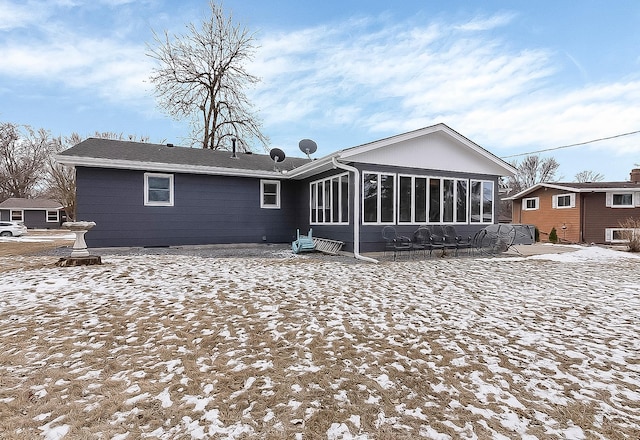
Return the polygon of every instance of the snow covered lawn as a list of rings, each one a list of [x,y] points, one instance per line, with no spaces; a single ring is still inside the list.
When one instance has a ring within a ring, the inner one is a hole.
[[[326,258],[216,259],[169,255],[103,257],[103,266],[57,268],[52,257],[0,257],[0,433],[7,439],[103,438],[108,439],[173,438],[268,439],[475,439],[640,439],[640,258],[621,252],[589,248],[570,253],[522,258],[453,258],[397,262],[346,264]]]

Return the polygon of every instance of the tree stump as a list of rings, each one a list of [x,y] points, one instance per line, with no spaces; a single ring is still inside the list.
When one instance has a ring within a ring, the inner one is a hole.
[[[100,265],[102,264],[100,256],[94,256],[90,255],[85,257],[66,257],[60,258],[56,264],[56,266],[61,267],[68,267],[90,265]]]

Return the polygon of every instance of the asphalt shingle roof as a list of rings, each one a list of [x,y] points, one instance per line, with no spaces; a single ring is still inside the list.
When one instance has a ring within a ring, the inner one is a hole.
[[[10,198],[0,203],[0,209],[58,209],[62,207],[60,203],[53,200],[47,199],[38,199],[16,198]]]
[[[170,147],[166,145],[104,139],[90,138],[60,153],[61,156],[91,158],[111,160],[167,164],[188,165],[259,171],[272,171],[274,167],[274,162],[269,155],[263,154],[236,153],[236,158],[231,157],[233,152],[225,150],[215,150],[174,146]],[[278,169],[291,170],[310,161],[306,158],[287,157],[283,162],[278,163]]]

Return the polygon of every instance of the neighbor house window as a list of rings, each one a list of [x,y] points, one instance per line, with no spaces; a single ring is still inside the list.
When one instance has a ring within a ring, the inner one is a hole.
[[[633,208],[635,204],[634,203],[634,194],[631,192],[627,193],[606,193],[606,207],[623,208]]]
[[[24,214],[22,210],[11,210],[10,214],[11,220],[12,221],[24,222]]]
[[[261,180],[261,208],[274,209],[280,209],[280,181],[268,180]]]
[[[310,223],[315,224],[329,223],[338,224],[348,224],[349,220],[349,192],[348,173],[316,181],[310,183]]]
[[[605,242],[612,243],[627,243],[631,239],[637,237],[640,233],[640,229],[614,228],[605,228]]]
[[[559,209],[567,208],[571,208],[575,207],[575,194],[562,194],[560,195],[554,195],[552,201],[552,207]]]
[[[172,174],[167,174],[145,173],[144,176],[144,204],[148,206],[173,206],[174,202],[174,178]]]
[[[46,221],[49,222],[59,222],[59,211],[57,210],[47,210],[46,213]]]
[[[470,185],[471,189],[470,194],[470,223],[493,223],[494,221],[493,203],[494,197],[494,182],[490,181],[481,181],[471,180]]]
[[[395,187],[395,175],[391,174],[365,172],[363,175],[363,223],[395,223],[395,209],[396,205],[395,198],[396,194]]]
[[[535,197],[531,198],[527,198],[523,199],[522,208],[524,210],[535,210],[539,209],[539,197]]]

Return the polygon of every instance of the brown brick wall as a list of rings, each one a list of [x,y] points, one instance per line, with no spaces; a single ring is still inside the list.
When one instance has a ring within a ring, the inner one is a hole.
[[[576,193],[575,208],[558,208],[554,209],[552,206],[552,196],[560,194],[569,194],[568,192],[549,188],[541,188],[526,196],[525,198],[539,197],[539,204],[537,210],[522,210],[522,205],[520,200],[514,202],[512,215],[513,223],[528,224],[532,224],[536,226],[540,233],[540,240],[544,242],[548,240],[548,235],[552,228],[556,228],[558,239],[569,242],[581,242],[580,222],[581,202],[579,195]],[[562,225],[566,225],[566,229],[562,229]]]

